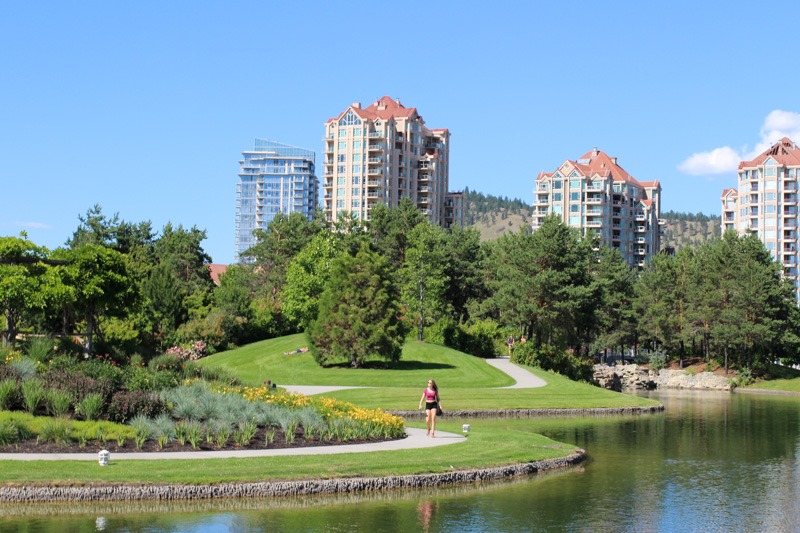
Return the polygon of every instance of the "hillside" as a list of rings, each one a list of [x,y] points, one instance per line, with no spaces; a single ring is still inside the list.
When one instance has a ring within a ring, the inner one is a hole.
[[[662,214],[662,219],[666,222],[662,239],[662,248],[674,247],[676,251],[687,246],[698,246],[720,237],[720,227],[721,221],[719,216],[707,216],[702,213],[696,214],[669,211]]]
[[[467,189],[465,193],[465,209],[464,216],[465,226],[475,228],[480,232],[481,240],[494,240],[506,232],[517,232],[521,227],[530,228],[531,205],[519,199],[492,196]],[[698,246],[720,236],[720,217],[697,214],[669,211],[662,214],[662,219],[666,221],[661,247],[674,247],[676,250],[686,246]]]

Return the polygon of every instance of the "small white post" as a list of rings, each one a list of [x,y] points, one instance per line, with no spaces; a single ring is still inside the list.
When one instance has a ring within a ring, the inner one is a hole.
[[[463,424],[462,429],[463,433],[469,433],[470,431],[470,424]]]
[[[109,464],[110,460],[110,452],[106,450],[103,450],[98,453],[98,461],[101,466],[106,466]]]

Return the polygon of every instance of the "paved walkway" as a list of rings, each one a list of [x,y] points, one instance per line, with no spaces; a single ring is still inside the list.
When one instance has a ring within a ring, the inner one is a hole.
[[[374,443],[274,449],[242,450],[210,451],[111,453],[111,461],[126,460],[193,459],[243,458],[254,457],[300,455],[322,455],[426,448],[463,442],[465,437],[456,433],[437,432],[435,438],[427,437],[424,429],[410,428],[406,427],[407,437],[403,439]],[[61,460],[98,461],[98,453],[58,454],[36,454],[0,453],[0,460]]]
[[[406,427],[407,438],[377,443],[276,449],[208,451],[174,452],[137,452],[112,454],[111,460],[136,460],[235,458],[298,455],[320,455],[427,448],[463,442],[466,437],[455,433],[437,432],[436,438],[429,438],[422,429]],[[487,359],[487,363],[509,375],[516,380],[515,384],[504,388],[532,388],[544,386],[546,382],[525,369],[511,363],[507,356],[495,359]],[[0,453],[0,460],[61,460],[98,461],[97,453],[61,454],[34,454]],[[287,391],[308,395],[320,394],[340,390],[366,387],[338,386],[316,386],[282,385]]]

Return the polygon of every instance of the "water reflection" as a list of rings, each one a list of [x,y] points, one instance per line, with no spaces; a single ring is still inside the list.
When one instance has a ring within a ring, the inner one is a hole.
[[[580,466],[546,475],[431,491],[405,491],[364,494],[249,500],[221,500],[217,501],[26,505],[0,507],[0,531],[131,531],[163,532],[356,531],[688,531],[797,531],[800,523],[800,398],[695,392],[651,393],[666,404],[665,412],[651,415],[555,419],[521,419],[508,422],[588,450],[590,459]]]

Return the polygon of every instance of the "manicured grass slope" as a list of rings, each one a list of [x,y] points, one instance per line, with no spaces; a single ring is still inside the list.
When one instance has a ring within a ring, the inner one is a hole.
[[[307,345],[306,336],[300,334],[260,342],[202,359],[199,364],[224,367],[236,375],[245,383],[259,385],[267,378],[279,384],[306,385],[344,385],[370,387],[366,389],[353,389],[324,394],[365,407],[398,410],[412,410],[417,409],[422,390],[428,379],[433,378],[440,387],[444,407],[448,410],[531,408],[583,408],[658,405],[656,401],[612,392],[589,385],[575,382],[556,374],[535,369],[529,369],[548,383],[545,387],[529,389],[502,389],[514,383],[512,378],[491,366],[484,360],[438,345],[413,341],[406,343],[401,361],[396,369],[372,368],[351,369],[342,367],[320,368],[309,353],[286,355],[282,353]]]
[[[761,381],[747,387],[746,388],[772,390],[778,390],[796,392],[800,392],[800,378],[794,378],[792,379],[779,379],[768,381]]]
[[[501,387],[513,384],[513,380],[504,373],[490,366],[480,359],[439,345],[410,341],[405,344],[400,362],[393,369],[385,368],[383,361],[370,361],[366,368],[354,369],[344,366],[321,368],[309,353],[282,355],[298,348],[309,346],[304,333],[254,343],[234,350],[219,353],[200,360],[199,365],[211,367],[223,367],[237,375],[242,382],[249,385],[261,385],[267,378],[278,384],[305,385],[334,385],[424,388],[430,377],[450,383],[452,387]]]
[[[577,383],[557,374],[533,368],[526,368],[549,383],[545,387],[512,389],[501,389],[450,387],[446,381],[435,378],[439,384],[443,406],[446,411],[468,410],[527,409],[593,408],[659,405],[658,401],[614,392],[583,383]],[[417,410],[423,386],[414,388],[384,388],[354,389],[331,392],[324,395],[366,407],[390,410]]]

